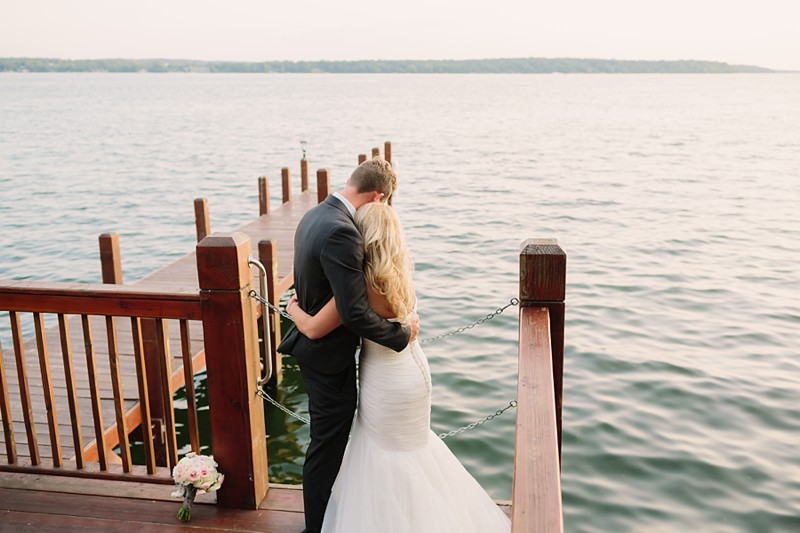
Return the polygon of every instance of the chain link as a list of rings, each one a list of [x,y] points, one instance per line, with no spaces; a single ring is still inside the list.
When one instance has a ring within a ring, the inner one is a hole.
[[[501,308],[497,308],[493,313],[489,313],[484,317],[464,326],[452,331],[432,337],[420,340],[419,343],[421,344],[438,340],[451,336],[466,332],[468,330],[487,321],[492,319],[501,314],[509,307],[518,305],[520,301],[516,298],[511,298],[508,304]]]
[[[273,312],[277,313],[291,321],[294,322],[294,320],[290,314],[261,297],[254,289],[249,292],[250,297],[268,306]]]
[[[275,400],[268,394],[262,389],[258,389],[257,395],[266,401],[270,403],[277,408],[287,414],[306,424],[310,424],[310,420],[292,411],[281,404]]]
[[[439,437],[443,440],[449,437],[463,433],[476,427],[503,414],[508,409],[517,407],[517,401],[512,399],[505,408],[497,410],[496,412],[468,425],[449,432],[439,434]]]
[[[432,337],[419,340],[419,343],[422,344],[442,339],[459,334],[463,333],[487,321],[492,319],[501,314],[508,308],[512,306],[517,306],[520,301],[516,298],[511,298],[506,305],[467,325],[460,327],[455,330]],[[251,290],[248,296],[266,305],[274,312],[279,314],[289,320],[295,322],[290,314],[261,297],[255,290]]]
[[[452,436],[458,435],[481,425],[484,423],[502,415],[506,411],[511,408],[517,408],[517,400],[511,400],[507,406],[481,419],[466,426],[447,432],[437,435],[443,440]],[[257,393],[259,397],[268,402],[278,409],[305,424],[310,424],[310,420],[290,410],[275,400],[270,396],[263,389],[259,389]]]

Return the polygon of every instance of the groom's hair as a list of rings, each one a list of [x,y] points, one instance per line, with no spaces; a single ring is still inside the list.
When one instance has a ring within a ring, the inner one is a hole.
[[[354,170],[349,179],[349,184],[356,189],[358,193],[373,192],[380,192],[384,194],[383,200],[386,201],[392,194],[395,190],[397,185],[397,179],[396,174],[390,163],[380,157],[376,157],[362,163]]]

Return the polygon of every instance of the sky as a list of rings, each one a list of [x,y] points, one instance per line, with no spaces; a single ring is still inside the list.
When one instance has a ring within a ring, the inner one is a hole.
[[[800,71],[800,0],[547,0],[397,0],[393,2],[358,0],[136,0],[0,0],[0,57],[52,57],[68,59],[107,58],[155,58],[254,61],[279,60],[436,59],[468,59],[514,57],[559,57],[660,60],[695,59]]]

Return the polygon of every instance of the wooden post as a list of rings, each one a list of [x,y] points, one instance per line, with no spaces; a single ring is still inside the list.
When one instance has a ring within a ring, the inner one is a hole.
[[[282,202],[285,203],[289,202],[291,199],[291,191],[290,172],[289,168],[284,167],[281,172],[282,178]]]
[[[359,165],[363,163],[367,160],[367,158],[366,154],[359,154],[358,157],[358,163]]]
[[[264,265],[267,273],[267,298],[270,303],[277,307],[279,303],[278,285],[279,281],[277,262],[277,246],[273,240],[261,240],[258,244],[260,262]],[[280,316],[276,313],[270,313],[270,331],[264,333],[270,335],[271,341],[271,354],[265,354],[265,357],[270,357],[272,361],[273,374],[272,383],[280,383],[282,379],[282,365],[281,356],[277,351],[277,347],[281,340],[280,333]],[[270,312],[265,305],[262,312]]]
[[[223,506],[256,509],[265,497],[268,489],[266,435],[263,400],[257,396],[257,381],[259,377],[259,353],[254,300],[248,295],[253,286],[252,272],[248,264],[251,247],[248,235],[239,232],[231,234],[214,233],[197,244],[196,250],[199,286],[203,302],[203,323],[212,444],[215,458],[226,477],[225,482],[218,493],[218,504]]]
[[[378,147],[373,147],[372,150],[372,156],[373,158],[378,157],[380,157],[380,151]]]
[[[160,332],[157,326],[157,319],[151,318],[142,318],[140,322],[141,326],[141,334],[146,386],[152,424],[151,429],[155,462],[157,466],[169,466],[167,444],[167,431],[166,422],[167,416],[162,387],[164,380],[162,374],[164,361],[167,355],[163,350],[164,344],[160,338],[160,334],[167,335],[167,322],[164,323],[164,331]]]
[[[555,239],[531,239],[524,242],[520,254],[520,307],[545,307],[549,309],[553,375],[559,452],[559,459],[561,454],[562,426],[564,340],[566,273],[566,255]]]
[[[269,214],[270,210],[269,181],[267,176],[258,177],[259,208],[259,216]]]
[[[108,284],[123,284],[123,279],[120,254],[119,237],[117,233],[104,233],[99,236],[99,244],[102,275],[102,282]]]
[[[318,169],[317,172],[317,192],[318,204],[324,201],[330,193],[330,187],[328,171],[327,169]]]
[[[384,159],[391,164],[392,160],[392,149],[391,142],[387,141],[384,144]]]
[[[309,189],[308,173],[308,160],[304,158],[300,161],[301,175],[301,191],[303,192]]]
[[[210,220],[209,216],[208,203],[206,198],[198,198],[194,200],[196,232],[198,242],[211,232],[210,224]]]

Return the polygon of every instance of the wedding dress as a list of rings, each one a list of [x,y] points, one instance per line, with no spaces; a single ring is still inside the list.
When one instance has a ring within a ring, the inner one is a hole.
[[[359,371],[360,388],[358,412],[340,470],[332,489],[332,495],[325,511],[322,533],[493,533],[510,531],[510,520],[430,428],[431,380],[428,361],[416,340],[399,353],[365,339],[362,344]]]

